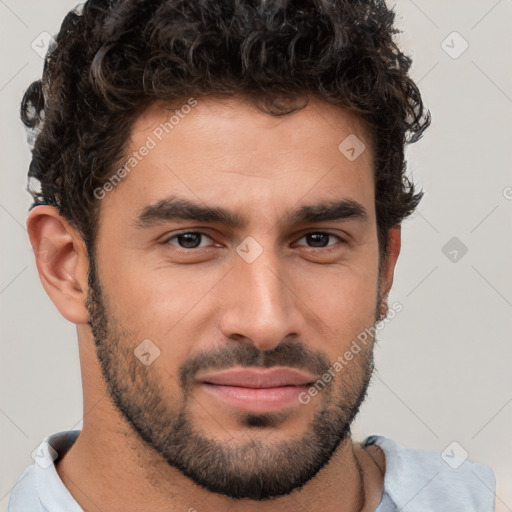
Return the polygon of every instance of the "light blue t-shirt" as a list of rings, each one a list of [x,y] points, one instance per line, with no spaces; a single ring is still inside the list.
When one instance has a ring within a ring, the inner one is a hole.
[[[361,444],[365,445],[376,444],[383,450],[386,460],[386,471],[384,479],[384,489],[381,501],[375,512],[494,512],[495,504],[495,478],[491,469],[485,465],[460,458],[453,453],[441,453],[436,451],[405,448],[390,439],[380,436],[370,436]],[[57,473],[54,463],[57,457],[62,457],[74,442],[79,434],[80,430],[70,430],[46,437],[38,449],[34,464],[28,466],[18,480],[11,494],[7,512],[83,512],[83,510],[70,494]]]

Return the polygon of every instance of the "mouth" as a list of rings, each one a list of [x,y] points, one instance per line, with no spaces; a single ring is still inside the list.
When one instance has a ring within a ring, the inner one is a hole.
[[[197,379],[201,389],[210,396],[215,398],[225,404],[247,412],[260,413],[275,412],[287,407],[300,404],[298,397],[303,392],[316,380],[313,375],[296,369],[281,367],[263,369],[259,368],[246,368],[239,367],[228,370],[212,373],[199,374]]]

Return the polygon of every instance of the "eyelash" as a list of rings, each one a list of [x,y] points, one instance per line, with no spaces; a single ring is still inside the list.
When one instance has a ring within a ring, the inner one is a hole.
[[[198,231],[185,231],[166,238],[162,243],[165,245],[173,245],[170,241],[184,235],[191,234],[200,235],[212,239],[212,238],[205,233]],[[340,243],[345,243],[344,239],[337,235],[326,231],[311,231],[303,234],[298,240],[301,240],[309,235],[316,234],[328,235],[327,236],[336,238]],[[200,251],[202,249],[208,249],[208,247],[188,248],[183,248],[178,246],[174,246],[175,249],[180,252],[189,254]],[[301,246],[309,249],[313,249],[322,250],[323,252],[327,252],[333,249],[333,245],[337,244],[333,244],[325,247],[319,247]]]

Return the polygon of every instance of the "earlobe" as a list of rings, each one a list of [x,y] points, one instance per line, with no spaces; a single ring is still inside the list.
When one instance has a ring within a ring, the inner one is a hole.
[[[83,241],[76,231],[58,212],[57,207],[41,205],[35,207],[31,210],[27,219],[27,229],[35,257],[36,265],[43,287],[62,315],[70,321],[76,324],[88,323],[88,313],[85,304],[87,293],[87,275],[88,263],[87,252]]]

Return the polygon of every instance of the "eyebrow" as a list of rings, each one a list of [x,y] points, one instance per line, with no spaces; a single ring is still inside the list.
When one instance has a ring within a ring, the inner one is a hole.
[[[235,212],[219,207],[206,206],[183,198],[169,197],[145,207],[136,218],[133,224],[135,228],[140,229],[152,227],[169,221],[191,221],[207,223],[219,223],[235,229],[243,229],[247,224],[247,219]],[[325,201],[302,206],[285,214],[284,220],[291,225],[326,221],[351,220],[368,221],[368,214],[365,208],[359,203],[351,199],[341,199],[333,201]]]

